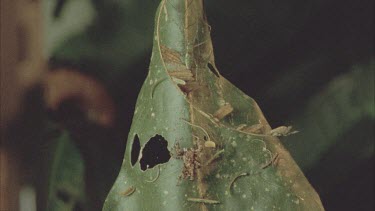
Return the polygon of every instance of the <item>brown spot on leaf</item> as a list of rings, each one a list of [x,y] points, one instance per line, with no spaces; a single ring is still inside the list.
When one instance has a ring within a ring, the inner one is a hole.
[[[121,193],[119,193],[123,196],[129,196],[133,194],[135,192],[136,188],[134,186],[130,186],[128,189]]]
[[[214,117],[220,120],[227,116],[229,114],[233,111],[233,107],[228,103],[226,104],[220,108],[214,113]]]
[[[181,55],[178,52],[163,45],[161,45],[161,53],[163,57],[163,60],[167,63],[178,63],[176,64],[182,63],[181,59]]]

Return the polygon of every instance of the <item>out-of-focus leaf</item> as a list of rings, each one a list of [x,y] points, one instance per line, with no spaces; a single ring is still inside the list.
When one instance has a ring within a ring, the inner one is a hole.
[[[297,135],[286,138],[284,143],[298,163],[305,172],[319,193],[327,209],[338,210],[373,210],[373,204],[374,192],[372,187],[374,174],[373,168],[374,150],[374,125],[375,109],[373,92],[374,88],[374,59],[369,62],[354,66],[351,72],[338,77],[316,96],[312,98],[303,112],[299,113],[293,124],[301,131]]]
[[[118,75],[123,74],[123,70],[142,56],[152,47],[152,16],[144,15],[139,14],[152,14],[157,5],[157,1],[143,2],[134,0],[126,1],[105,1],[100,0],[91,2],[96,11],[96,15],[94,20],[88,28],[81,33],[69,37],[65,37],[65,41],[60,43],[56,48],[53,48],[53,58],[59,61],[68,62],[72,64],[78,64],[89,63],[101,66],[99,68],[106,68],[106,72],[101,70],[96,73],[104,80],[114,80]],[[90,12],[88,8],[84,10]],[[92,69],[93,72],[97,70]]]
[[[92,23],[96,15],[94,8],[90,0],[75,0],[71,1],[51,0],[43,0],[44,26],[45,37],[44,42],[44,46],[45,52],[49,57],[56,48],[65,43],[69,37],[77,35],[84,32]],[[59,11],[59,15],[57,18],[54,13],[57,7],[60,7]]]
[[[259,210],[279,209],[277,210],[323,210],[319,197],[288,153],[277,139],[268,135],[271,129],[255,101],[240,91],[218,73],[214,61],[210,32],[203,10],[203,2],[199,0],[186,1],[178,0],[162,0],[155,18],[154,44],[149,73],[139,95],[131,129],[129,133],[126,151],[121,171],[104,204],[104,210],[242,210],[250,209]],[[252,126],[261,123],[263,134],[256,134],[243,131],[239,128]],[[178,146],[185,148],[180,150]]]
[[[49,179],[49,189],[47,210],[62,211],[82,210],[87,208],[85,191],[84,170],[84,163],[79,151],[75,146],[67,132],[63,132],[58,138],[53,141],[56,146]]]
[[[374,62],[373,60],[366,64],[360,65],[353,67],[351,72],[341,76],[332,81],[326,89],[316,96],[311,99],[303,113],[293,121],[301,132],[297,135],[288,137],[284,144],[289,150],[300,166],[303,170],[308,170],[314,167],[326,154],[331,148],[340,143],[340,138],[353,127],[363,120],[374,120],[375,116],[374,108],[375,108],[373,95],[374,85]],[[364,151],[358,156],[363,156],[368,158],[373,155],[373,148],[360,140],[353,140],[353,144],[362,146]]]

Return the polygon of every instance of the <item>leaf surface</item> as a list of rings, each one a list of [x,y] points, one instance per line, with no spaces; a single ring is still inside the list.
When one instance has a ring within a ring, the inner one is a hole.
[[[186,1],[178,0],[162,0],[156,14],[155,22],[154,43],[149,73],[140,92],[135,110],[122,167],[118,177],[104,204],[103,210],[250,210],[324,210],[317,194],[296,164],[277,138],[267,135],[271,129],[255,101],[246,95],[221,76],[215,65],[210,34],[210,27],[207,23],[203,8],[203,2],[199,0]],[[260,131],[254,132],[245,129],[260,124]],[[140,147],[136,147],[139,139]]]

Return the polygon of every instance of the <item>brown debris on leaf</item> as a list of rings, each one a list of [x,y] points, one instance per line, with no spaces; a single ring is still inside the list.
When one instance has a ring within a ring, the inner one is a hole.
[[[181,60],[181,56],[178,52],[163,45],[161,45],[161,52],[163,56],[163,60],[167,63],[175,63],[179,64],[183,62]]]
[[[199,82],[193,81],[189,81],[184,84],[180,84],[179,86],[182,92],[183,91],[185,93],[189,93],[197,90],[201,88],[203,86],[198,83]]]
[[[44,80],[44,99],[46,104],[49,109],[56,111],[63,102],[67,100],[77,100],[78,107],[84,112],[89,120],[105,127],[109,127],[113,125],[115,108],[114,103],[103,86],[97,81],[90,77],[73,70],[63,69],[64,68],[48,72]]]
[[[287,136],[300,132],[298,131],[294,131],[292,130],[292,126],[281,126],[276,128],[275,128],[270,131],[269,134],[269,135],[277,137],[283,136]]]
[[[186,70],[169,71],[169,75],[172,77],[174,77],[180,79],[184,81],[193,81],[194,79],[193,75],[191,71],[186,69]]]
[[[263,124],[257,124],[253,125],[239,129],[242,131],[248,133],[260,134],[263,133],[263,128],[264,128]]]
[[[231,104],[228,103],[218,109],[214,114],[214,117],[220,120],[227,116],[228,115],[233,111],[233,106],[232,108]]]
[[[277,162],[279,158],[279,154],[277,153],[271,157],[270,161],[265,164],[260,168],[265,169],[271,165],[274,166],[278,165],[277,164]]]

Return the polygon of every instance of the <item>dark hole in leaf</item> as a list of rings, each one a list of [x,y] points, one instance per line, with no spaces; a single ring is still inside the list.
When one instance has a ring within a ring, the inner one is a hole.
[[[160,164],[168,162],[171,156],[169,151],[167,147],[168,146],[168,142],[160,135],[155,135],[157,136],[152,137],[146,144],[142,152],[142,157],[140,161],[141,169],[143,171],[149,168],[152,168],[157,165]]]
[[[203,137],[206,142],[208,140],[207,136],[205,136]]]
[[[64,190],[59,189],[56,194],[57,198],[64,202],[65,203],[69,203],[69,202],[71,198],[70,194]]]
[[[140,152],[140,143],[138,135],[135,135],[132,146],[131,153],[131,165],[134,166],[138,159]]]
[[[209,63],[207,65],[209,69],[215,76],[219,77],[219,74],[218,73],[212,65],[213,64]]]
[[[76,203],[75,204],[73,208],[73,211],[83,211],[84,210],[82,204],[83,203],[78,202]]]

